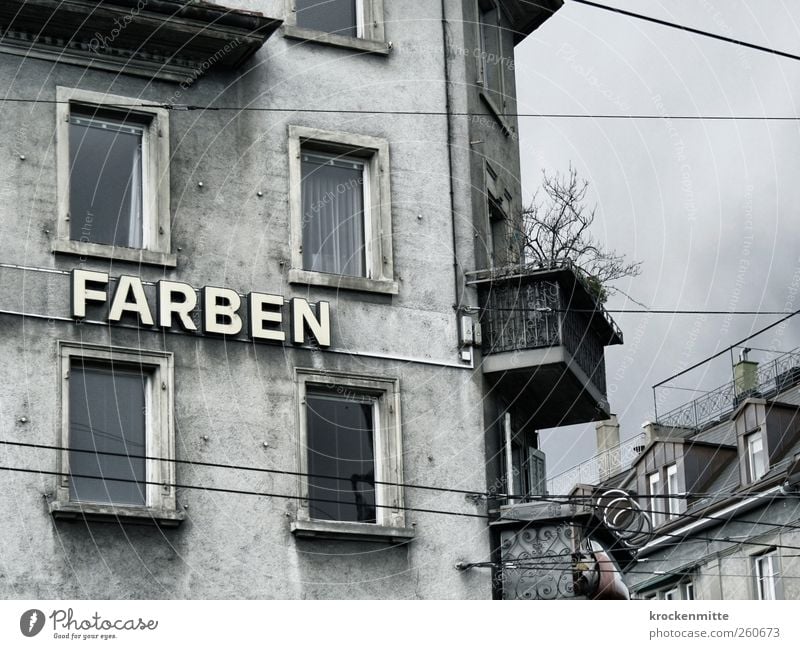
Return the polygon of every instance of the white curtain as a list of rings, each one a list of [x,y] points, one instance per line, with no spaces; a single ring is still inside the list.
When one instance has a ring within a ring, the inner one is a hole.
[[[142,138],[139,139],[140,145],[134,148],[133,155],[131,177],[129,188],[131,194],[130,199],[128,243],[129,247],[136,248],[143,248],[143,229],[144,231],[142,196],[143,192],[142,179]]]
[[[320,154],[303,154],[302,164],[303,242],[303,262],[306,270],[343,275],[366,276],[364,212],[364,182],[365,166],[363,162],[342,159]]]

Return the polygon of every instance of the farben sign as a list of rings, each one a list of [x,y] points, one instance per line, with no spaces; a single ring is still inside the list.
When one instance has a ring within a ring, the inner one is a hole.
[[[72,317],[79,320],[86,318],[88,304],[108,304],[108,323],[120,323],[126,317],[137,317],[142,326],[158,326],[165,329],[179,328],[187,332],[235,337],[241,335],[245,327],[242,296],[232,289],[206,286],[199,291],[200,298],[198,306],[198,292],[191,286],[181,282],[162,280],[155,283],[156,303],[154,312],[148,302],[142,280],[136,276],[122,275],[118,277],[114,291],[109,295],[109,273],[76,269],[71,272],[70,308]],[[288,303],[279,295],[251,292],[246,297],[246,336],[255,341],[278,343],[290,342],[297,345],[305,344],[309,332],[321,347],[330,347],[330,304],[321,300],[315,310],[307,300],[293,297]],[[200,306],[200,328],[196,324],[191,316]],[[288,335],[283,326],[287,310],[289,323]]]

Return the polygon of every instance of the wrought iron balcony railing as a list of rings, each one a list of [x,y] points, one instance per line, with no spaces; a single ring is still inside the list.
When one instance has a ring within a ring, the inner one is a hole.
[[[633,462],[645,446],[645,436],[643,432],[634,437],[598,454],[591,458],[547,480],[548,494],[563,495],[569,494],[577,484],[588,484],[595,485],[610,477],[617,475],[630,468]]]
[[[481,305],[481,320],[483,331],[483,352],[488,355],[551,347],[563,346],[577,365],[602,395],[606,393],[604,346],[622,342],[622,333],[609,315],[595,299],[571,266],[560,266],[553,268],[529,267],[508,268],[470,273],[470,283],[478,286]]]
[[[665,426],[693,428],[700,428],[719,419],[732,412],[743,399],[749,396],[770,397],[800,382],[800,348],[786,353],[766,363],[761,363],[757,369],[757,385],[752,389],[743,392],[733,380],[705,394],[662,415],[656,415],[657,423]]]

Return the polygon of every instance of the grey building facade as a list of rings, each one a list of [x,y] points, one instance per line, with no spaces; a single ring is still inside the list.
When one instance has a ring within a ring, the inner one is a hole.
[[[734,367],[734,380],[658,417],[656,422],[644,425],[644,438],[629,469],[609,472],[598,487],[579,486],[575,492],[590,498],[609,489],[619,489],[634,495],[650,523],[642,532],[645,541],[626,565],[625,581],[637,599],[685,600],[689,599],[744,600],[797,599],[800,595],[800,426],[800,355],[797,350],[757,363],[744,357]],[[619,440],[618,427],[614,421],[598,426],[598,440]],[[613,454],[614,444],[605,447],[603,455]],[[616,425],[616,434],[607,435]]]
[[[536,428],[606,417],[603,346],[622,340],[606,314],[584,315],[593,300],[572,269],[525,268],[510,231],[521,205],[513,48],[562,4],[483,0],[336,1],[333,11],[304,0],[226,0],[226,6],[173,0],[10,1],[1,8],[0,70],[6,91],[0,217],[0,349],[7,363],[0,393],[0,493],[6,514],[0,559],[0,593],[14,598],[487,598],[499,592],[490,572],[454,570],[459,561],[496,555],[497,533],[487,524],[499,494],[535,492],[543,477],[543,460],[536,448]],[[505,304],[515,314],[508,325],[496,318]]]

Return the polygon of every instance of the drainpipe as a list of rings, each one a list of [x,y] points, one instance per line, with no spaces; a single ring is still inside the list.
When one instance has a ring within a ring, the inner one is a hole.
[[[441,0],[441,16],[443,47],[443,56],[445,91],[445,105],[447,125],[447,142],[449,177],[450,206],[452,229],[453,267],[454,281],[454,292],[455,296],[454,309],[459,312],[461,304],[461,299],[459,287],[459,267],[456,248],[456,223],[455,188],[453,174],[453,162],[452,145],[453,137],[452,128],[453,124],[450,77],[448,58],[448,31],[446,13],[446,0]]]

